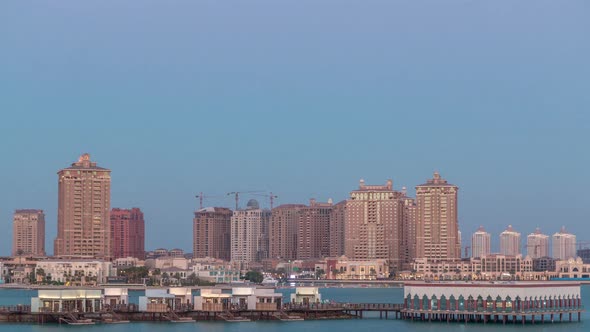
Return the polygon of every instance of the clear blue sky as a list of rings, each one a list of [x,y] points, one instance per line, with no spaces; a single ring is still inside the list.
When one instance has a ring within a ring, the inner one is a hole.
[[[460,188],[460,225],[465,243],[480,224],[493,233],[493,241],[509,223],[525,235],[538,226],[551,235],[563,225],[589,242],[590,180],[590,3],[586,1],[315,1],[20,1],[0,3],[0,219],[5,226],[0,238],[0,255],[10,254],[12,214],[16,208],[40,208],[46,211],[48,252],[52,252],[56,231],[57,171],[75,161],[81,153],[88,152],[101,166],[112,169],[112,207],[139,207],[146,213],[146,249],[179,247],[191,252],[192,213],[196,206],[195,193],[218,194],[239,190],[269,190],[280,196],[277,203],[306,202],[311,196],[323,201],[345,199],[361,178],[376,185],[392,178],[397,189],[408,185],[411,193],[436,170]],[[232,199],[217,199],[208,203],[232,206]]]

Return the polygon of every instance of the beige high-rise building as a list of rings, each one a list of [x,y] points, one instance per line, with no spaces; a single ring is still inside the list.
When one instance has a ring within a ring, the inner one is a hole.
[[[333,204],[330,199],[328,203],[318,203],[315,199],[311,199],[309,206],[302,208],[299,216],[297,242],[297,258],[302,260],[328,257],[330,254],[330,221]]]
[[[332,257],[338,257],[344,254],[345,229],[346,215],[346,199],[333,206],[331,213],[330,220],[330,251],[329,255]]]
[[[229,261],[231,252],[230,242],[231,234],[231,220],[233,213],[230,209],[221,207],[206,207],[195,212],[193,222],[193,258],[203,258],[208,257],[225,260]]]
[[[553,248],[552,253],[554,259],[562,260],[566,260],[572,258],[576,258],[576,236],[566,231],[565,227],[562,227],[559,233],[555,233],[552,237],[552,244]]]
[[[401,199],[402,193],[393,190],[393,182],[389,179],[385,185],[366,185],[362,179],[358,189],[351,192],[346,205],[345,244],[345,255],[352,260],[387,259],[393,269],[400,269],[402,261],[400,251],[402,232],[402,217],[403,203]]]
[[[458,187],[447,183],[437,171],[432,178],[425,183],[416,187],[417,213],[417,229],[416,233],[417,247],[417,258],[425,258],[428,260],[453,260],[460,259],[461,252],[459,236],[457,199],[458,201]]]
[[[234,211],[231,220],[231,260],[244,263],[255,262],[268,258],[269,238],[269,224],[272,211],[260,209],[257,200],[251,199],[248,203],[246,209]]]
[[[15,256],[24,255],[45,256],[45,216],[43,210],[31,209],[21,209],[15,211],[13,219],[13,238],[12,255]]]
[[[535,232],[528,235],[527,238],[527,255],[534,259],[544,257],[549,257],[549,236],[542,233],[539,228],[536,228]]]
[[[471,258],[479,258],[484,257],[490,255],[491,251],[491,237],[489,233],[485,231],[484,227],[480,226],[477,231],[473,233],[472,237],[471,246]]]
[[[110,197],[111,181],[110,170],[97,166],[96,162],[90,161],[90,154],[84,154],[70,167],[58,171],[58,225],[57,236],[54,242],[54,256],[88,256],[100,258],[107,258],[111,255],[110,232]]]
[[[273,209],[269,227],[269,258],[277,258],[285,260],[295,260],[297,257],[297,237],[299,217],[302,209],[306,206],[302,204],[284,204]]]
[[[412,264],[416,256],[416,237],[417,215],[417,208],[415,199],[405,196],[405,187],[402,191],[404,194],[401,199],[403,203],[402,224],[402,233],[400,251],[404,270],[411,270]]]
[[[501,255],[510,256],[515,256],[521,254],[521,234],[515,231],[510,224],[505,231],[500,234],[500,251]]]

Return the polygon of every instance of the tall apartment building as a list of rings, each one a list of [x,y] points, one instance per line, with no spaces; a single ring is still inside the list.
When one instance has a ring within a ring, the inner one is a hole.
[[[45,256],[45,216],[43,210],[31,209],[21,209],[15,211],[13,218],[13,237],[12,254],[13,256],[22,255]]]
[[[297,238],[299,217],[302,209],[306,206],[302,204],[285,204],[277,207],[272,210],[272,214],[269,226],[269,258],[277,258],[285,260],[295,260],[297,257]]]
[[[346,217],[346,200],[343,200],[332,207],[330,219],[330,228],[329,232],[330,236],[330,248],[329,257],[338,257],[344,254],[345,227]]]
[[[508,256],[515,256],[521,254],[521,234],[513,229],[513,228],[510,224],[505,231],[500,234],[500,254]]]
[[[193,258],[202,258],[209,257],[229,261],[231,257],[231,248],[230,244],[231,236],[231,221],[233,213],[230,209],[221,207],[206,207],[195,212],[193,222]]]
[[[553,254],[553,259],[566,260],[570,258],[576,258],[576,236],[566,231],[563,226],[560,231],[552,236]]]
[[[527,238],[527,243],[526,247],[527,251],[527,255],[534,259],[545,257],[549,257],[549,236],[542,233],[539,228],[536,228],[535,232],[528,235]]]
[[[352,260],[388,259],[391,268],[396,269],[401,268],[401,258],[400,249],[402,233],[402,215],[403,203],[401,199],[402,193],[393,190],[393,182],[389,179],[385,185],[366,185],[362,179],[358,189],[351,192],[350,197],[346,204],[345,243],[345,255]]]
[[[479,258],[484,257],[490,255],[491,251],[491,237],[489,233],[485,231],[484,227],[480,226],[477,231],[473,233],[472,237],[471,246],[471,258]]]
[[[84,154],[70,167],[58,171],[58,205],[57,236],[54,242],[54,255],[87,256],[105,258],[111,256],[110,231],[110,187],[111,181],[110,170],[97,166],[96,162],[90,161],[90,154]]]
[[[311,199],[309,206],[302,208],[299,216],[297,242],[297,258],[302,260],[309,259],[313,259],[327,257],[330,255],[330,221],[333,205],[331,199],[326,203],[317,202],[315,199]]]
[[[143,212],[139,208],[125,209],[115,208],[111,210],[110,217],[112,259],[122,258],[133,257],[140,259],[145,259],[145,225]]]
[[[269,236],[269,227],[271,211],[260,209],[257,200],[251,199],[248,203],[246,209],[234,211],[231,220],[231,260],[238,262],[258,262],[264,259],[268,258]]]
[[[404,270],[411,270],[413,261],[416,257],[416,237],[417,215],[417,208],[415,199],[405,196],[405,188],[402,188],[403,197],[401,199],[403,204],[402,223],[402,232],[400,252]]]
[[[424,184],[416,186],[417,216],[417,229],[416,233],[417,247],[417,257],[429,260],[453,260],[460,259],[461,255],[458,221],[458,187],[448,183],[442,178],[438,172],[435,172],[433,178],[429,180]]]

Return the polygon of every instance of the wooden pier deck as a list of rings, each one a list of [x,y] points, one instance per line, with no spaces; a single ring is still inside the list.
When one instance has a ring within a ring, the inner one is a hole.
[[[441,310],[404,308],[404,304],[392,303],[339,303],[300,305],[288,303],[282,305],[279,310],[251,310],[241,307],[235,307],[222,311],[196,311],[189,308],[161,313],[141,312],[137,310],[137,306],[131,306],[124,308],[103,310],[98,312],[50,312],[32,313],[29,306],[0,306],[0,322],[25,322],[43,324],[48,323],[73,322],[90,320],[100,323],[110,323],[140,321],[184,322],[191,321],[230,321],[235,322],[261,320],[271,320],[288,321],[322,319],[360,319],[368,317],[376,318],[375,314],[379,312],[379,319],[398,319],[411,321],[432,322],[447,322],[519,324],[537,324],[580,321],[584,306],[569,308],[539,308],[520,310]]]

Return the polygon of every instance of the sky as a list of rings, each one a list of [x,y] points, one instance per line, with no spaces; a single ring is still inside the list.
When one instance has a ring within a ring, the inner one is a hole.
[[[220,198],[205,199],[205,205],[234,206],[227,192],[260,190],[277,194],[276,204],[346,199],[362,177],[369,184],[383,184],[391,178],[396,189],[406,186],[410,194],[436,171],[459,188],[459,222],[465,246],[480,224],[492,233],[493,249],[498,250],[498,234],[510,224],[525,237],[537,227],[551,235],[564,226],[578,236],[578,241],[589,241],[590,163],[590,4],[586,1],[400,1],[396,0],[198,1],[21,1],[0,3],[0,220],[5,229],[0,235],[0,255],[10,255],[13,211],[22,208],[42,208],[46,214],[46,247],[51,254],[57,229],[57,172],[87,152],[100,166],[112,169],[112,207],[143,209],[146,222],[146,249],[179,247],[192,252],[192,217],[198,203],[194,196],[199,192]],[[252,197],[268,208],[267,198],[242,195],[241,206]]]

